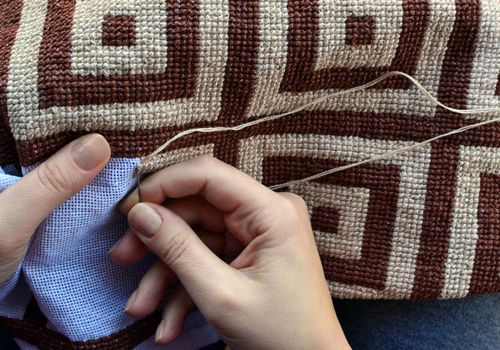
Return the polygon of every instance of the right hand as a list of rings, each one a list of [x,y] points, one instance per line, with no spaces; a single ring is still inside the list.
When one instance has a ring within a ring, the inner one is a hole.
[[[166,305],[163,320],[157,331],[157,342],[164,343],[172,341],[181,330],[191,299],[231,349],[348,349],[349,347],[336,316],[321,265],[305,203],[299,196],[289,193],[275,193],[239,170],[211,157],[204,156],[174,165],[151,176],[141,183],[141,197],[146,203],[139,203],[137,190],[128,197],[123,205],[123,210],[127,213],[130,226],[127,239],[121,239],[111,254],[117,260],[126,261],[125,254],[135,242],[146,247],[157,255],[163,267],[163,273],[151,273],[142,280],[138,289],[131,298],[128,307],[130,313],[141,316],[152,311],[151,300],[155,300],[155,307],[165,287],[165,280],[172,283],[172,276],[177,276],[182,284]],[[219,251],[227,251],[228,245],[235,246],[234,239],[244,248],[228,265],[206,246],[220,246]],[[198,226],[198,236],[189,225]],[[158,271],[158,262],[152,269]]]

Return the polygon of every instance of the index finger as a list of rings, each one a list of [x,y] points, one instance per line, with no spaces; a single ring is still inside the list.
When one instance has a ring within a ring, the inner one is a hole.
[[[216,208],[224,212],[233,212],[239,208],[244,207],[249,209],[266,207],[277,198],[277,194],[248,175],[233,167],[211,156],[202,156],[170,166],[150,176],[140,183],[141,199],[146,202],[160,204],[169,198],[180,198],[192,195],[201,195]],[[139,200],[138,189],[135,189],[122,204],[121,209],[126,214]]]

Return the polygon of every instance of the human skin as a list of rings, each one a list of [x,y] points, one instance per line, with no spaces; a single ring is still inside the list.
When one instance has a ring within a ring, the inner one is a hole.
[[[127,312],[136,316],[146,315],[154,310],[164,295],[164,291],[178,278],[182,283],[166,303],[164,318],[158,329],[157,338],[160,343],[172,341],[180,333],[185,316],[196,305],[229,345],[234,349],[316,349],[349,348],[338,323],[328,291],[314,241],[306,208],[301,198],[289,193],[274,193],[243,173],[210,157],[203,157],[170,167],[146,179],[142,187],[142,196],[149,204],[138,204],[137,190],[125,200],[121,210],[128,214],[131,228],[113,249],[111,256],[117,261],[124,263],[140,260],[150,249],[160,258],[144,277],[129,303]],[[5,281],[15,272],[27,249],[30,239],[38,226],[55,208],[81,190],[103,169],[110,157],[110,147],[101,135],[93,134],[76,139],[0,194],[0,284]],[[161,225],[155,228],[153,219],[147,219],[147,213],[160,216]],[[152,236],[144,235],[148,228],[156,231]]]
[[[110,252],[112,258],[119,263],[134,263],[143,257],[150,249],[159,259],[144,277],[127,303],[126,312],[133,316],[142,317],[151,313],[158,307],[166,291],[177,279],[180,283],[164,307],[163,319],[157,330],[156,337],[157,343],[170,343],[180,334],[186,315],[196,306],[231,349],[349,349],[348,344],[336,316],[315,243],[306,205],[300,197],[291,193],[275,193],[242,172],[209,156],[202,156],[167,168],[148,177],[141,183],[141,203],[136,189],[122,204],[122,211],[128,215],[129,230]]]
[[[103,169],[110,157],[110,148],[107,142],[100,134],[90,134],[73,141],[47,160],[34,170],[0,193],[0,284],[4,282],[14,273],[25,254],[30,240],[37,227],[48,216],[50,212],[79,191],[86,185]]]

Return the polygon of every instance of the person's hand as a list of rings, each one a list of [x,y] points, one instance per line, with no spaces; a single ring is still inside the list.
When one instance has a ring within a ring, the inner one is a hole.
[[[91,134],[80,138],[70,143],[34,170],[9,187],[0,194],[0,284],[4,282],[15,272],[27,249],[30,239],[38,226],[49,214],[55,208],[75,194],[91,181],[106,164],[110,156],[110,149],[108,143],[101,135]]]
[[[115,261],[127,263],[136,261],[144,256],[149,248],[159,259],[145,276],[129,300],[126,311],[133,316],[144,316],[154,311],[164,296],[168,287],[178,278],[181,284],[166,303],[162,321],[157,330],[156,341],[167,344],[179,335],[186,315],[192,308],[191,299],[231,349],[343,349],[349,347],[335,314],[314,240],[306,206],[302,198],[290,193],[275,193],[247,175],[230,166],[211,157],[203,156],[167,168],[148,177],[141,185],[141,196],[144,203],[139,203],[138,191],[133,192],[122,205],[122,210],[127,213],[130,229],[109,253]],[[228,260],[230,264],[219,258],[217,254]]]

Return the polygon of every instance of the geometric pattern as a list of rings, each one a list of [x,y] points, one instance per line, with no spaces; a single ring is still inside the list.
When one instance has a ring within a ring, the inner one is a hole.
[[[11,133],[7,116],[7,92],[8,78],[9,58],[15,39],[21,15],[23,4],[21,0],[16,1],[6,2],[0,2],[0,27],[2,31],[0,38],[0,124],[0,162],[4,164],[16,162],[18,157],[15,151],[15,141]]]
[[[424,147],[394,158],[351,169],[343,173],[333,174],[310,183],[293,185],[289,190],[302,196],[308,205],[313,227],[319,246],[325,271],[332,293],[339,296],[376,297],[400,297],[412,290],[417,251],[411,248],[419,245],[418,231],[422,224],[420,208],[424,207],[425,197],[417,194],[425,193],[427,170],[431,149]],[[240,140],[240,160],[237,167],[264,183],[274,184],[305,177],[330,168],[372,157],[406,146],[410,146],[414,142],[388,141],[380,140],[376,142],[362,138],[301,135],[263,135]],[[330,242],[324,242],[326,233],[333,236]],[[378,181],[381,176],[385,181]]]
[[[306,7],[303,1],[293,0],[289,2],[289,23],[287,65],[281,86],[281,91],[300,92],[332,88],[349,88],[374,79],[387,71],[400,70],[413,75],[425,37],[425,28],[428,21],[429,11],[427,1],[402,1],[386,0],[379,2],[380,6],[370,7],[370,1],[341,1],[309,0]],[[350,19],[349,13],[370,17],[378,24],[373,34],[372,45],[350,45],[342,42],[349,39],[349,27],[343,24]],[[406,88],[410,86],[409,80],[393,79],[377,88]],[[309,22],[301,21],[306,16],[317,20]],[[312,15],[318,12],[318,16]]]
[[[497,58],[500,53],[500,22],[497,20],[500,15],[500,7],[497,2],[491,2],[487,1],[482,3],[481,20],[479,24],[479,29],[482,35],[477,38],[473,55],[473,60],[467,99],[467,108],[475,108],[498,107],[500,103],[500,60]],[[470,116],[470,117],[483,120],[491,118],[491,115],[483,115],[479,116]]]
[[[26,167],[40,161],[77,136],[92,131],[102,133],[111,143],[114,157],[144,157],[178,132],[195,127],[236,125],[266,115],[290,111],[313,100],[367,82],[388,71],[399,70],[416,77],[439,101],[456,108],[487,108],[500,106],[500,29],[500,4],[495,0],[390,0],[374,1],[282,0],[163,0],[133,1],[33,0],[25,3],[16,0],[0,7],[0,79],[0,160],[3,164],[17,160]],[[380,161],[289,188],[305,197],[332,294],[344,297],[437,299],[500,291],[494,264],[498,259],[498,169],[500,149],[500,125],[491,124],[435,142],[392,159]],[[300,178],[332,167],[358,161],[389,150],[417,143],[493,115],[455,115],[422,99],[416,88],[398,76],[365,91],[326,100],[299,113],[237,132],[187,136],[173,143],[166,153],[158,157],[165,165],[177,162],[179,149],[190,157],[206,152],[250,174],[267,185]]]
[[[53,28],[46,31],[40,49],[39,82],[40,108],[81,104],[93,104],[103,102],[146,102],[152,98],[164,99],[188,97],[192,95],[195,82],[196,68],[196,51],[191,51],[188,43],[198,41],[198,23],[196,13],[189,14],[188,2],[182,2],[171,11],[167,11],[167,2],[163,0],[149,1],[146,7],[139,4],[132,6],[120,6],[121,1],[100,2],[96,7],[96,2],[82,1],[78,2],[68,1],[64,2],[54,1],[53,5],[49,4],[45,28]],[[101,27],[109,21],[109,16],[119,15],[135,18],[135,45],[123,47],[104,45]],[[62,21],[58,14],[62,5],[73,13],[73,22]],[[176,28],[168,24],[177,22],[177,17],[186,18],[185,28]],[[169,51],[167,27],[178,37],[170,37],[171,46]],[[62,86],[70,87],[63,95],[59,91]],[[186,72],[185,79],[180,79],[180,71]],[[167,13],[172,14],[168,22]],[[104,95],[100,95],[103,91],[108,91]],[[83,100],[79,96],[87,96]],[[177,34],[185,32],[184,36]],[[169,54],[179,52],[179,55]]]
[[[453,211],[453,218],[449,240],[449,246],[446,264],[445,281],[442,296],[447,297],[456,296],[465,297],[470,292],[494,292],[500,283],[500,276],[493,267],[499,268],[500,257],[499,252],[500,243],[499,206],[492,202],[498,195],[498,187],[500,183],[500,154],[498,150],[484,147],[471,147],[461,146],[459,153],[459,164],[456,179],[456,193]],[[490,278],[483,278],[482,274],[488,274]]]
[[[200,121],[207,123],[216,119],[220,109],[220,93],[224,80],[227,56],[229,8],[227,3],[214,0],[202,2],[191,0],[181,2],[173,0],[141,2],[123,1],[92,2],[86,1],[47,1],[36,0],[24,5],[21,27],[17,34],[10,58],[11,69],[9,73],[10,82],[23,81],[22,86],[12,87],[8,99],[23,101],[9,105],[9,115],[30,115],[29,122],[13,130],[21,155],[30,141],[42,137],[54,146],[76,136],[83,125],[88,129],[114,130],[122,135],[138,130],[149,130],[156,127],[177,127]],[[102,24],[107,16],[134,16],[135,13],[135,46],[118,46],[102,45]],[[129,155],[137,154],[138,149],[146,150],[132,136],[123,140],[115,139]],[[170,116],[159,124],[154,115]],[[24,96],[24,89],[36,91],[36,95]],[[29,56],[36,58],[18,67]],[[105,56],[108,64],[101,64]]]

